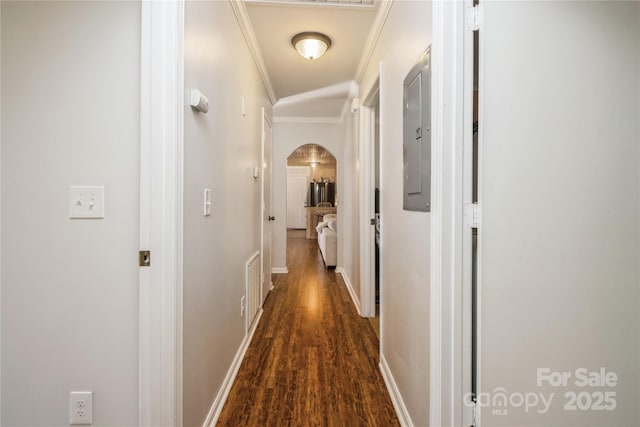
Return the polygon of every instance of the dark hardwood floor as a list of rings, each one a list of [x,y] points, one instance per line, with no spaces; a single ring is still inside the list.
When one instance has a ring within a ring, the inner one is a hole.
[[[288,239],[288,274],[276,275],[274,288],[265,303],[263,315],[218,421],[219,426],[399,426],[398,420],[378,367],[378,340],[369,322],[358,315],[340,276],[333,271],[325,269],[315,240],[299,239]]]

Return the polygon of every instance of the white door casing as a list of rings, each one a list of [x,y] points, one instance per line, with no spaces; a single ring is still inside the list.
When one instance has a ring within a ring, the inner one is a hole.
[[[382,103],[380,99],[382,92],[383,70],[383,62],[379,66],[379,77],[365,95],[360,111],[360,123],[359,156],[361,163],[359,182],[360,212],[359,220],[360,226],[360,277],[361,283],[360,306],[360,315],[364,317],[375,317],[375,230],[370,220],[375,218],[374,194],[375,186],[375,131],[380,132],[382,125],[382,118],[378,129],[376,129],[375,118],[375,104],[379,103],[382,109]],[[383,303],[383,267],[381,261],[380,270],[380,296],[381,306]],[[383,228],[382,223],[383,219],[381,211],[380,240],[380,260],[382,260]],[[380,176],[381,195],[383,190],[384,182]],[[381,345],[382,345],[384,331],[381,328]],[[379,117],[383,117],[382,110]]]
[[[261,300],[263,303],[272,286],[271,275],[271,222],[276,219],[271,216],[271,193],[272,159],[272,129],[271,122],[264,107],[262,109],[262,117],[261,172],[262,182],[261,197],[262,201],[261,205],[262,209],[261,216],[261,232],[262,274]]]
[[[150,267],[140,267],[139,290],[140,301],[139,342],[139,426],[182,426],[182,355],[181,351],[182,267],[182,182],[184,83],[183,78],[184,0],[170,2],[142,2],[141,50],[140,165],[140,250],[148,250],[152,253]]]

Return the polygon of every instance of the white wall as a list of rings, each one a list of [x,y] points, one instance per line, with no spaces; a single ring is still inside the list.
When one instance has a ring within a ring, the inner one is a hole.
[[[209,98],[210,108],[207,114],[198,113],[185,106],[184,173],[184,272],[183,419],[185,426],[201,426],[221,386],[234,357],[245,335],[245,319],[240,316],[240,301],[244,293],[244,264],[260,247],[260,181],[252,178],[252,166],[260,166],[261,107],[271,108],[267,96],[229,2],[210,1],[206,2],[187,2],[185,13],[185,91],[187,95],[192,88],[198,88]],[[203,188],[212,188],[212,216],[203,217]],[[241,99],[245,96],[247,117],[241,115]],[[284,212],[279,217],[284,220]]]
[[[286,160],[293,151],[301,145],[310,144],[318,144],[328,150],[337,159],[337,179],[336,190],[339,199],[338,214],[340,219],[340,206],[343,202],[341,185],[343,172],[342,160],[343,125],[339,123],[280,123],[276,118],[273,128],[273,140],[272,211],[276,219],[272,227],[272,268],[277,269],[283,269],[287,267],[286,258]],[[342,256],[341,245],[341,239],[339,235],[338,265],[341,265]]]
[[[60,426],[69,424],[69,391],[90,389],[94,392],[94,426],[130,426],[138,424],[138,205],[140,57],[140,2],[9,2],[3,1],[1,30],[2,192],[2,323],[1,339],[2,351],[2,425]],[[104,220],[69,220],[69,185],[105,185],[106,214]]]
[[[359,183],[360,165],[358,159],[358,113],[352,113],[348,110],[345,114],[344,119],[343,137],[344,143],[343,149],[344,165],[339,208],[342,220],[338,223],[342,237],[342,261],[340,265],[343,277],[350,283],[356,297],[360,303],[360,265],[359,240],[360,236],[359,229],[360,218],[359,199]]]
[[[547,413],[510,406],[507,415],[494,415],[492,407],[482,410],[482,426],[639,425],[640,378],[639,329],[639,170],[640,133],[639,128],[639,4],[635,2],[486,2],[481,39],[480,123],[482,159],[481,203],[484,209],[481,230],[481,391],[490,393],[500,386],[508,392],[556,394]],[[563,410],[569,392],[616,392],[616,410]],[[580,387],[575,384],[575,369],[598,370],[602,367],[617,374],[619,379],[616,387]],[[567,386],[552,387],[536,384],[538,367],[571,373]]]
[[[382,270],[382,305],[381,332],[383,337],[382,354],[387,363],[409,415],[414,425],[428,425],[429,419],[428,403],[429,399],[429,304],[430,214],[421,212],[410,212],[402,210],[403,166],[402,135],[402,84],[405,76],[431,41],[431,3],[426,1],[396,1],[392,7],[379,41],[361,84],[361,93],[367,94],[377,78],[380,60],[384,62],[384,76],[381,81],[380,104],[381,137],[380,144],[381,166],[381,200],[382,240],[381,258]]]

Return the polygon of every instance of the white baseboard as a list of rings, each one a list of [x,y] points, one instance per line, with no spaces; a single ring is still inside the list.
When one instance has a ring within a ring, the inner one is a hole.
[[[359,315],[362,316],[359,299],[356,295],[351,283],[348,275],[342,267],[337,267],[335,271],[341,275],[344,281],[347,289],[356,308]]]
[[[288,273],[288,268],[286,267],[273,267],[271,271],[273,275],[274,274],[284,274]]]
[[[246,334],[237,352],[220,389],[212,405],[203,425],[203,427],[214,427],[216,424],[238,372],[244,357],[263,313],[263,309],[261,308],[258,314],[258,316],[248,334]]]
[[[400,423],[402,427],[412,427],[414,426],[395,381],[383,354],[381,352],[380,357],[380,362],[379,366],[388,391]]]

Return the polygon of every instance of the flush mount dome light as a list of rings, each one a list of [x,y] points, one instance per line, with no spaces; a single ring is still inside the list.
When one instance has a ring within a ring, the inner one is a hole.
[[[332,43],[330,38],[322,33],[312,32],[304,32],[295,35],[292,39],[291,42],[300,55],[309,60],[314,60],[322,56],[330,47]]]

